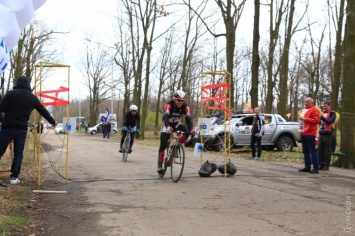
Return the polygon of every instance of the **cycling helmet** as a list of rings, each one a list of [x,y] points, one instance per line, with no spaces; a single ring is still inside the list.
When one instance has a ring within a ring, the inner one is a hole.
[[[136,105],[132,104],[129,109],[130,109],[131,112],[133,110],[134,111],[138,110],[138,107]]]
[[[174,99],[180,99],[185,100],[185,92],[181,90],[176,90],[178,91],[175,91],[173,95]]]

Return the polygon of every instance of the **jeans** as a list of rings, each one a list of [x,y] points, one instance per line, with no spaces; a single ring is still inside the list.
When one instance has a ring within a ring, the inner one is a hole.
[[[318,154],[316,149],[316,145],[315,136],[301,136],[302,147],[304,156],[305,165],[305,169],[310,170],[311,170],[311,159],[312,157],[313,169],[317,170],[319,169]]]
[[[257,157],[261,157],[261,153],[262,149],[261,144],[261,137],[258,137],[254,135],[256,134],[252,134],[251,137],[251,143],[250,143],[252,151],[252,156],[255,157],[256,150],[255,149],[255,142],[257,145]]]
[[[11,168],[11,173],[13,173],[9,176],[16,178],[18,177],[20,173],[23,156],[23,153],[26,139],[27,135],[27,130],[7,129],[2,129],[0,132],[0,157],[2,157],[5,152],[7,148],[9,143],[13,140],[14,144],[14,159]]]

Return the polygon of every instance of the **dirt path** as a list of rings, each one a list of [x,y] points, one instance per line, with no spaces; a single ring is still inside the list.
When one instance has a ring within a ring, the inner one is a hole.
[[[103,140],[100,135],[70,135],[69,183],[65,183],[61,178],[52,173],[46,181],[36,189],[51,190],[66,190],[69,194],[37,194],[37,201],[32,208],[35,225],[29,231],[35,235],[193,235],[344,235],[344,229],[355,223],[355,212],[349,206],[354,195],[355,183],[355,172],[333,168],[329,172],[318,175],[303,174],[296,171],[302,164],[286,164],[261,162],[236,158],[231,161],[237,165],[237,175],[225,179],[218,171],[208,178],[200,178],[197,173],[201,163],[191,152],[187,152],[187,160],[182,179],[176,184],[166,177],[162,179],[158,178],[156,171],[157,148],[135,145],[133,153],[128,157],[127,163],[123,163],[119,154],[117,141]],[[49,133],[44,139],[49,156],[58,156],[61,146],[55,133]],[[205,155],[206,159],[214,160],[216,154],[212,152],[213,156]],[[43,173],[49,170],[49,165],[43,165]],[[217,164],[222,161],[222,157],[216,157]],[[61,167],[61,173],[65,173]]]

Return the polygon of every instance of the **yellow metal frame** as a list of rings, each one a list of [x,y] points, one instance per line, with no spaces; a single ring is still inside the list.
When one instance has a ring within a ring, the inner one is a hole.
[[[37,178],[38,185],[40,186],[49,175],[51,171],[48,172],[42,180],[41,177],[41,173],[42,151],[42,139],[45,138],[46,133],[45,135],[34,135],[34,145],[33,168],[33,178],[35,182]],[[67,87],[70,88],[70,65],[61,64],[46,62],[41,62],[35,66],[35,79],[34,92],[42,92],[43,72],[43,68],[49,67],[50,68],[66,68],[68,73],[67,74]],[[66,172],[65,177],[66,183],[68,180],[69,152],[69,134],[68,130],[64,139],[59,138],[63,144],[65,148],[66,158],[65,167],[66,165]],[[41,119],[40,115],[36,111],[34,114],[34,123],[40,126]],[[67,126],[69,122],[70,112],[70,106],[69,103],[66,107]],[[57,163],[61,155],[60,155],[54,163],[50,163],[52,167],[52,172],[54,167],[53,165],[57,165]],[[67,99],[70,101],[70,95],[68,91]],[[39,76],[37,76],[37,69],[39,69]],[[42,100],[41,95],[39,95],[39,99]]]
[[[226,169],[227,162],[229,158],[230,160],[231,139],[230,134],[230,126],[228,126],[228,133],[227,130],[226,120],[227,122],[229,117],[227,117],[231,114],[230,111],[230,101],[231,96],[230,92],[231,90],[230,88],[228,89],[223,91],[223,96],[225,99],[225,104],[223,104],[227,107],[228,111],[223,110],[224,114],[224,122],[225,126],[224,131],[224,136],[226,140],[227,141],[223,142],[224,148],[223,154],[225,167],[224,169],[225,171],[224,176],[227,177]],[[232,86],[234,85],[229,84],[229,81],[231,81],[231,75],[228,71],[222,70],[224,71],[218,71],[202,72],[201,75],[200,85],[201,87],[201,100],[200,119],[202,123],[205,118],[205,111],[210,109],[206,108],[203,104],[202,97],[203,96],[202,91],[202,87],[208,84],[211,84],[206,82],[206,77],[215,76],[223,76],[223,82]],[[204,143],[209,139],[203,141],[202,135],[200,135],[200,143],[204,147]],[[200,152],[200,158],[201,166],[203,163],[203,152]],[[215,157],[213,161],[217,161],[215,160],[220,156],[219,152]],[[200,134],[201,134],[201,127],[199,127]],[[222,141],[221,137],[217,137]]]

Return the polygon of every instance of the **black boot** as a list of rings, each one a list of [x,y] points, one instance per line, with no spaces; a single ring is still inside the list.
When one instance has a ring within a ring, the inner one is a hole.
[[[158,162],[157,172],[160,174],[162,174],[163,171],[162,164],[161,162]]]

